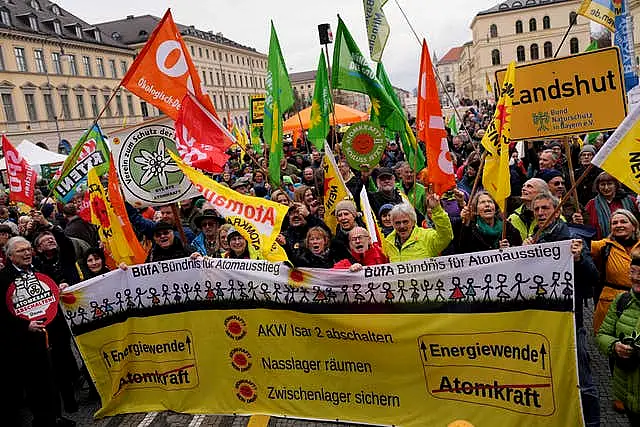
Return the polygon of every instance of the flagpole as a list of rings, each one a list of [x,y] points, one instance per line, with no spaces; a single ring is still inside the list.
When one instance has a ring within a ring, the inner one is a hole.
[[[445,93],[447,98],[453,107],[454,113],[460,120],[460,129],[464,130],[470,141],[471,140],[471,136],[469,132],[465,126],[461,116],[458,111],[453,100],[446,89],[446,87],[439,74],[434,64],[432,67],[435,75],[441,86],[441,87],[445,89],[443,92]],[[395,2],[402,14],[414,35],[420,47],[422,44],[421,40],[416,32],[414,28],[403,9],[398,2],[398,0],[395,0]]]
[[[554,211],[545,221],[542,225],[539,224],[538,230],[532,239],[534,241],[531,243],[536,243],[539,238],[541,233],[554,219],[560,210],[562,206],[566,201],[569,197],[572,192],[576,191],[578,185],[580,185],[590,172],[594,166],[591,162],[579,178],[577,180],[571,189],[562,197]]]
[[[475,195],[478,187],[480,178],[483,172],[484,167],[487,155],[487,154],[486,150],[482,155],[481,157],[481,161],[475,178],[471,193],[469,196],[469,201],[471,201]]]
[[[575,18],[575,19],[572,20],[559,45],[553,57],[554,58],[556,58],[559,53],[562,46],[568,36],[569,33],[572,28],[576,22],[577,20],[577,14]]]
[[[325,52],[325,59],[327,63],[328,77],[329,90],[331,105],[332,115],[333,119],[332,134],[331,138],[332,140],[332,149],[336,150],[335,149],[337,142],[337,136],[336,125],[337,125],[335,113],[335,105],[333,93],[331,66],[329,56],[328,48],[328,44],[324,44]]]
[[[570,136],[565,136],[564,141],[567,159],[567,164],[569,171],[569,179],[570,177],[571,188],[575,189],[574,193],[575,197],[573,200],[574,202],[574,207],[576,212],[580,212],[580,209],[577,192],[574,172],[572,163],[571,148],[569,141]]]

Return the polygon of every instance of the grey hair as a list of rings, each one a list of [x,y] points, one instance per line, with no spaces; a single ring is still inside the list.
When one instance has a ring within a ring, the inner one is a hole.
[[[616,215],[620,215],[626,217],[629,222],[633,225],[634,229],[633,234],[632,232],[632,237],[636,240],[640,239],[640,225],[637,219],[633,213],[628,210],[621,208],[611,213],[611,220]],[[611,232],[609,236],[611,238],[612,234]]]
[[[550,192],[543,192],[539,194],[533,199],[533,203],[534,203],[539,200],[549,200],[552,202],[554,209],[558,207],[559,205],[559,199],[551,194]]]
[[[415,210],[410,204],[405,202],[396,205],[391,209],[390,214],[392,221],[395,216],[402,214],[408,215],[415,225],[417,222],[417,218]]]
[[[22,243],[26,243],[30,246],[32,246],[30,242],[25,238],[21,236],[14,236],[16,237],[11,237],[6,243],[4,247],[4,250],[7,257],[10,257],[13,253],[17,244]]]

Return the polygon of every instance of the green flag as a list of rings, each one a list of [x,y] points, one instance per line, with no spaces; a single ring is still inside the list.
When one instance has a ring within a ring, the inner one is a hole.
[[[99,127],[96,123],[93,127],[87,130],[76,144],[66,159],[56,178],[54,178],[50,184],[53,194],[60,200],[65,203],[69,202],[75,193],[79,185],[86,181],[89,169],[95,168],[98,176],[102,176],[108,172],[109,167],[110,152]]]
[[[588,46],[585,50],[585,52],[588,52],[593,51],[598,49],[598,44],[597,40],[593,40]]]
[[[459,131],[456,120],[456,114],[454,113],[449,121],[447,126],[450,130],[452,136],[457,136],[459,132]]]
[[[314,94],[311,108],[310,119],[310,123],[308,133],[308,138],[313,144],[320,152],[324,147],[324,143],[329,132],[330,122],[329,118],[331,107],[331,94],[329,89],[328,76],[324,53],[321,48],[321,52],[316,75]]]
[[[282,129],[283,125],[282,114],[294,105],[294,95],[286,68],[273,22],[271,22],[271,32],[268,57],[267,77],[265,82],[266,90],[264,109],[264,119],[263,136],[265,144],[269,149],[269,178],[274,186],[280,186],[280,162],[284,155],[282,141]]]
[[[410,165],[418,170],[424,169],[425,159],[423,152],[418,147],[416,139],[406,118],[400,101],[387,74],[382,62],[379,62],[376,71],[376,76],[378,80],[383,86],[393,103],[397,111],[386,123],[381,123],[377,115],[372,110],[371,119],[372,121],[386,127],[387,131],[400,128],[399,133],[403,150]],[[395,138],[395,132],[392,133],[391,139]],[[417,150],[417,158],[415,157]]]
[[[332,83],[334,89],[342,89],[366,94],[370,97],[372,111],[379,119],[380,124],[398,133],[404,129],[403,117],[397,118],[398,111],[393,101],[378,80],[347,29],[343,21],[339,18],[333,58]]]

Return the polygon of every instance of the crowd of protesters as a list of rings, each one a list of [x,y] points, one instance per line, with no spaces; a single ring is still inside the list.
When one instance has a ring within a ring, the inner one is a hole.
[[[360,201],[342,200],[337,203],[334,214],[338,225],[334,233],[325,223],[323,154],[305,141],[285,142],[285,157],[280,164],[281,183],[268,183],[266,158],[248,147],[246,153],[232,148],[225,172],[214,178],[237,192],[275,201],[290,207],[277,240],[295,267],[330,268],[358,271],[364,266],[454,254],[573,239],[571,248],[575,264],[576,316],[580,388],[586,423],[590,426],[600,426],[599,401],[596,380],[591,373],[582,308],[591,299],[597,306],[593,325],[601,350],[610,357],[614,377],[615,407],[637,424],[640,411],[640,358],[637,347],[619,338],[638,331],[640,307],[640,230],[638,222],[638,198],[608,174],[588,165],[607,138],[602,134],[591,144],[576,140],[527,141],[510,149],[511,193],[503,213],[492,196],[481,188],[481,140],[494,112],[488,103],[461,108],[460,132],[453,136],[449,130],[449,147],[455,169],[457,186],[438,196],[431,191],[428,170],[413,171],[398,140],[390,140],[379,165],[362,165],[356,171],[340,155],[339,132],[334,135],[339,171],[352,195],[357,196],[365,188],[381,234],[380,242],[375,244],[363,221]],[[81,217],[82,193],[65,206],[42,196],[49,193],[44,186],[39,192],[37,209],[20,215],[4,196],[0,202],[1,280],[4,291],[20,272],[33,269],[51,276],[62,288],[102,274],[110,270],[94,227]],[[91,382],[70,354],[70,335],[61,318],[52,330],[54,371],[47,370],[39,325],[17,320],[5,311],[3,321],[15,327],[2,329],[7,340],[24,343],[9,353],[9,366],[39,366],[43,369],[8,369],[9,383],[27,385],[3,402],[11,416],[25,401],[34,415],[33,426],[74,425],[61,414],[77,411],[76,389],[82,378]],[[201,197],[182,202],[177,211],[170,206],[158,206],[141,209],[126,206],[130,221],[148,253],[148,262],[195,256],[259,259],[261,255]],[[587,173],[583,180],[558,211],[559,199],[565,196],[573,181]],[[62,397],[62,407],[49,399],[54,388]]]

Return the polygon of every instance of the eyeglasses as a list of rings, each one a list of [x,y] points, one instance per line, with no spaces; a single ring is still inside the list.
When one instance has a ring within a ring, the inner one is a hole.
[[[207,228],[216,226],[218,224],[215,222],[202,222],[201,225],[202,228]]]
[[[367,235],[358,235],[350,237],[351,242],[352,241],[365,240],[371,238]]]
[[[173,232],[169,230],[161,230],[163,231],[159,231],[155,233],[154,232],[154,236],[158,237],[162,236],[166,236],[171,234]]]

